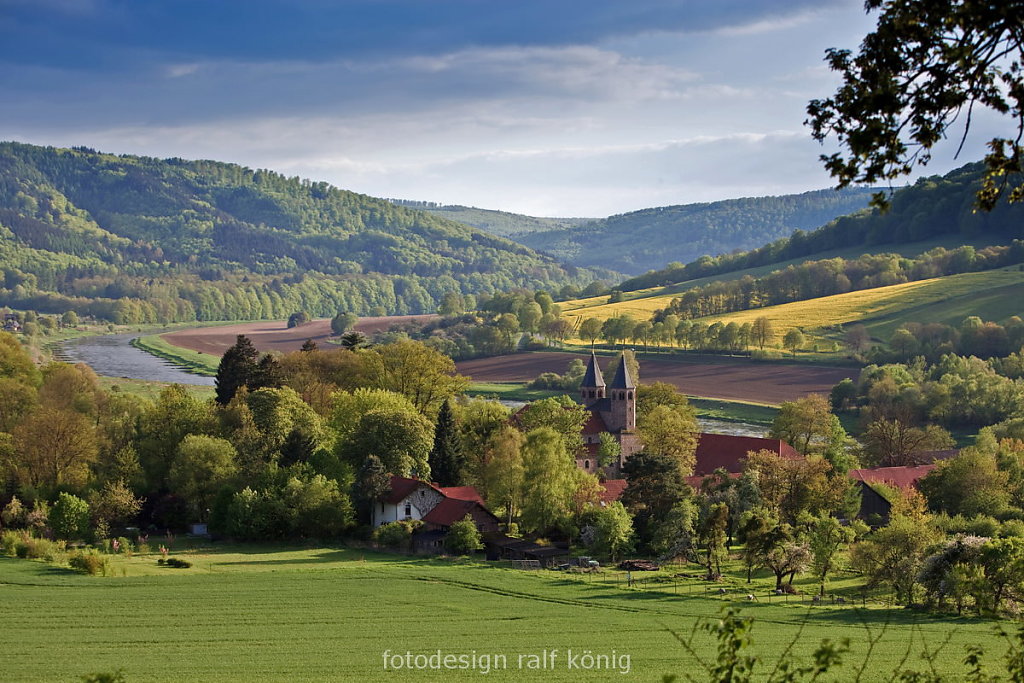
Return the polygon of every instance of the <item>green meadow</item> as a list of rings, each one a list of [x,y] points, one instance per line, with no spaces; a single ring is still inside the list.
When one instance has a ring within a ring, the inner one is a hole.
[[[127,681],[515,680],[558,681],[660,680],[667,673],[699,675],[696,658],[713,659],[715,640],[697,626],[715,620],[723,607],[736,606],[755,619],[753,651],[771,663],[791,644],[804,663],[822,639],[850,639],[851,655],[830,680],[852,680],[854,670],[866,665],[862,680],[885,680],[898,668],[926,669],[921,652],[936,651],[935,670],[956,676],[968,645],[984,644],[993,662],[1006,650],[990,621],[933,616],[883,605],[884,596],[869,596],[863,608],[853,578],[835,583],[831,589],[848,595],[848,604],[813,606],[805,599],[772,597],[770,578],[760,573],[750,587],[745,584],[737,566],[724,583],[708,586],[694,577],[700,568],[686,564],[653,573],[633,573],[639,584],[629,587],[624,572],[605,570],[597,574],[526,571],[465,560],[443,560],[380,554],[360,549],[238,546],[179,553],[194,564],[189,570],[157,567],[155,555],[113,558],[108,576],[86,576],[36,561],[0,558],[0,679],[7,681],[73,681],[85,673],[123,671]],[[384,652],[464,655],[479,664],[475,670],[384,670]],[[568,651],[615,657],[605,670],[569,669]],[[547,671],[526,668],[537,655],[558,650]],[[506,659],[483,676],[483,658],[498,655]],[[814,590],[808,579],[796,582],[805,593]],[[689,652],[672,632],[692,644]],[[759,597],[755,603],[746,601],[748,591]]]

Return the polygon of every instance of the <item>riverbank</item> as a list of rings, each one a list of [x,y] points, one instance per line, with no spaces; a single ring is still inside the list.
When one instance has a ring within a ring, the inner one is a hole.
[[[161,334],[138,337],[130,341],[131,346],[163,359],[181,368],[183,371],[202,376],[215,376],[221,358],[205,353],[191,350],[171,344],[164,339]]]

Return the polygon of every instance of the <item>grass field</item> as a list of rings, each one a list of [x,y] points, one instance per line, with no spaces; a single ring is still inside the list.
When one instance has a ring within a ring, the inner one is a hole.
[[[834,326],[859,322],[866,324],[874,336],[884,340],[898,326],[907,322],[943,322],[957,324],[969,315],[977,315],[986,320],[1000,321],[1012,315],[1024,313],[1024,273],[1015,268],[973,273],[967,273],[900,284],[702,318],[700,322],[747,323],[766,316],[772,323],[779,338],[792,326],[811,333],[810,343],[826,337]],[[673,297],[663,296],[603,305],[585,309],[585,317],[604,319],[625,313],[631,314],[639,321],[649,318],[655,310],[666,307]]]
[[[100,385],[105,389],[120,392],[132,396],[155,400],[163,389],[170,385],[169,383],[144,380],[99,376]],[[214,396],[215,390],[214,386],[190,384],[186,387],[191,395],[201,400],[205,400]]]
[[[805,658],[823,638],[851,640],[850,664],[862,663],[871,632],[877,639],[864,680],[886,680],[907,656],[904,666],[923,670],[922,647],[940,648],[936,666],[947,673],[964,671],[959,663],[968,644],[984,644],[994,661],[1006,648],[993,634],[993,622],[930,616],[914,611],[873,606],[818,606],[768,595],[769,580],[761,575],[750,588],[737,575],[711,587],[687,576],[698,571],[692,566],[633,575],[642,583],[628,588],[622,572],[608,570],[596,575],[521,571],[471,562],[399,557],[337,548],[230,547],[186,554],[195,566],[186,570],[158,568],[154,556],[115,557],[110,577],[88,577],[33,561],[0,558],[0,648],[4,681],[70,681],[85,673],[123,669],[128,681],[480,680],[481,671],[384,671],[383,652],[506,655],[508,668],[493,670],[486,679],[551,681],[660,680],[665,673],[694,673],[694,661],[669,630],[688,636],[696,624],[716,617],[724,606],[735,605],[754,618],[754,650],[770,661],[795,639],[794,652]],[[568,670],[566,656],[569,649],[604,654],[629,655],[629,672]],[[517,656],[559,650],[554,668],[546,671],[519,670]],[[698,632],[692,644],[700,657],[711,658],[715,644],[707,633]],[[744,599],[749,591],[760,596],[753,604]],[[719,585],[733,589],[719,596]],[[848,673],[829,680],[850,680]]]
[[[525,383],[505,382],[475,382],[470,384],[466,391],[468,395],[498,400],[521,401],[527,402],[567,394],[576,395],[578,391],[529,389]]]
[[[739,279],[748,275],[757,278],[785,268],[791,265],[797,265],[810,261],[835,258],[855,259],[866,253],[895,253],[909,257],[917,256],[936,247],[954,248],[966,244],[979,248],[991,245],[991,239],[967,240],[959,236],[947,236],[937,239],[912,243],[893,245],[879,245],[875,248],[857,247],[836,249],[767,265],[687,281],[662,287],[655,287],[623,292],[624,300],[631,300],[669,295],[676,295],[683,291],[718,281],[727,281]],[[602,306],[607,300],[608,296],[601,296],[560,302],[563,312],[568,312]]]

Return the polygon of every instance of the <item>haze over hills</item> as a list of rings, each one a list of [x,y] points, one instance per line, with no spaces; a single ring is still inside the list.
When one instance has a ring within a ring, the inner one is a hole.
[[[73,310],[123,322],[280,318],[302,308],[314,315],[333,315],[339,310],[377,314],[433,312],[445,292],[474,293],[524,287],[556,289],[566,284],[585,285],[605,273],[563,266],[551,257],[450,220],[316,182],[226,163],[102,154],[86,148],[62,149],[0,142],[0,300],[8,305],[50,312]]]
[[[444,205],[434,202],[393,199],[389,199],[392,203],[409,208],[417,209],[466,224],[492,234],[516,240],[519,235],[531,232],[570,229],[598,219],[592,218],[581,218],[537,217],[503,211],[456,205]]]
[[[672,261],[687,262],[705,255],[713,256],[738,250],[752,249],[796,231],[814,229],[840,216],[853,213],[866,207],[874,190],[867,188],[850,188],[842,190],[820,190],[792,195],[733,199],[715,202],[651,208],[588,222],[578,226],[531,232],[513,236],[517,241],[577,266],[598,266],[632,274],[663,266]]]

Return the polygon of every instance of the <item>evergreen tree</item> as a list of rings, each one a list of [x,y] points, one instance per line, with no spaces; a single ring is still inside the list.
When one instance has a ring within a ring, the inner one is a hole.
[[[258,352],[250,340],[244,335],[238,335],[235,344],[226,351],[221,359],[215,379],[216,395],[216,401],[221,405],[227,405],[241,387],[249,384],[257,368]]]
[[[262,356],[256,366],[250,379],[247,383],[250,389],[254,390],[262,388],[279,388],[283,386],[284,382],[284,372],[279,362],[275,357],[268,353]]]
[[[441,406],[435,428],[434,444],[429,457],[429,462],[433,480],[441,486],[457,486],[463,482],[464,457],[461,447],[458,430],[451,407],[450,401],[445,401]]]

